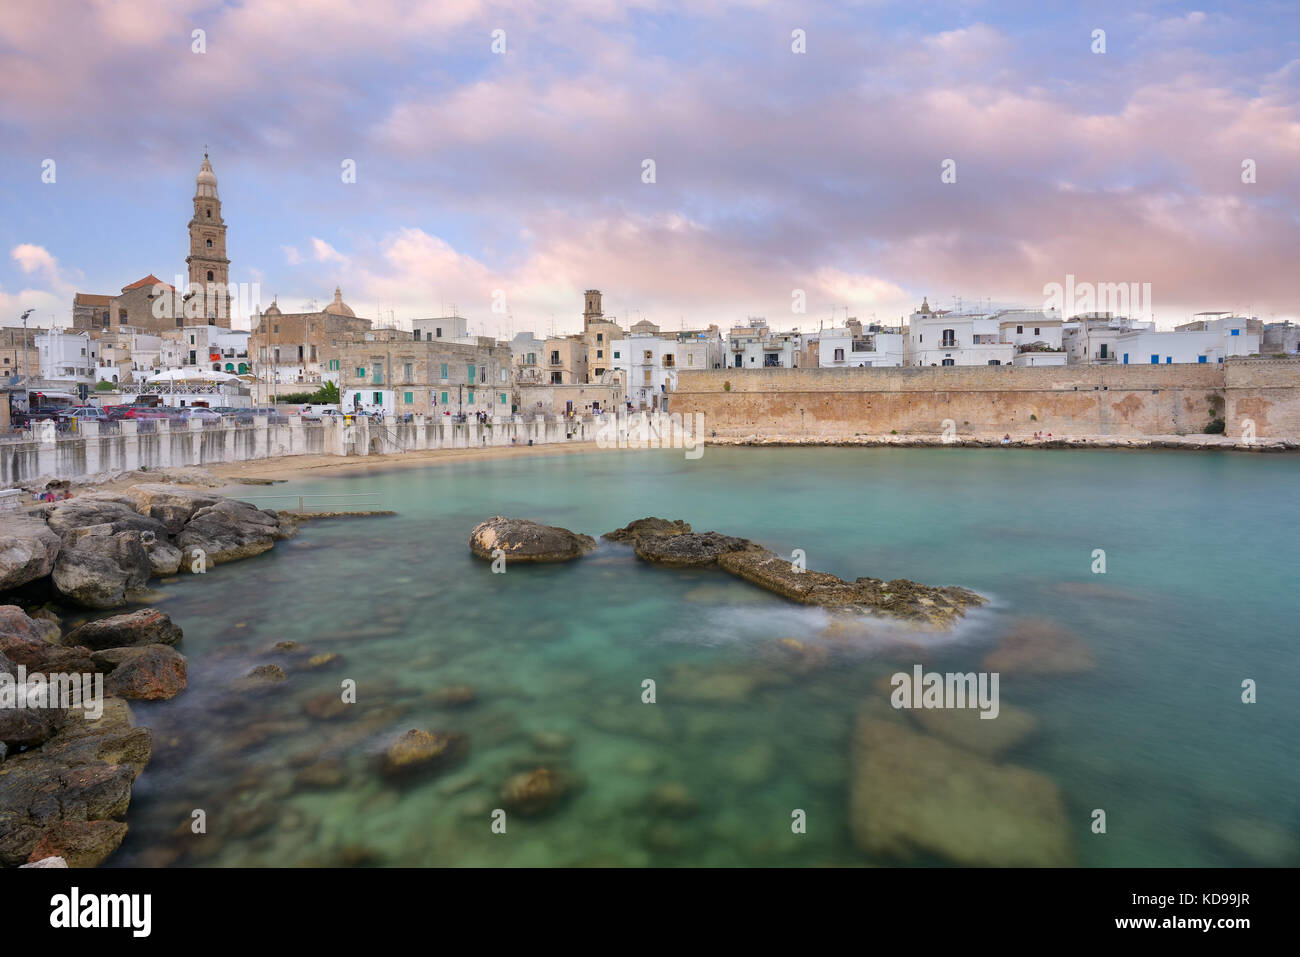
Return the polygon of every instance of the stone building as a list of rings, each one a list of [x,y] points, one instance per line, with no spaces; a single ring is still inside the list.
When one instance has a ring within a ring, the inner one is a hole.
[[[344,411],[358,409],[389,414],[475,414],[484,410],[491,415],[509,415],[513,409],[510,348],[489,337],[479,337],[473,342],[452,342],[445,339],[415,339],[414,333],[395,329],[381,329],[331,336],[324,360],[336,372]]]
[[[356,316],[353,310],[342,300],[340,287],[336,287],[332,302],[319,311],[283,313],[275,299],[265,311],[253,317],[248,349],[253,361],[254,373],[260,381],[272,384],[288,384],[319,385],[326,373],[340,371],[340,367],[325,359],[324,351],[332,339],[367,333],[372,330],[372,321]]]
[[[20,327],[1,327],[0,332],[0,383],[15,376],[25,376],[35,379],[39,374],[39,357],[34,338],[45,330],[37,328],[24,329]]]
[[[587,381],[594,383],[609,383],[613,381],[613,352],[617,341],[625,338],[625,333],[613,317],[606,317],[602,310],[602,298],[599,290],[589,289],[584,293],[584,327],[583,336],[586,346]]]
[[[579,334],[565,337],[551,337],[546,340],[544,347],[546,380],[551,384],[567,384],[584,383],[588,381],[588,345],[584,335]]]

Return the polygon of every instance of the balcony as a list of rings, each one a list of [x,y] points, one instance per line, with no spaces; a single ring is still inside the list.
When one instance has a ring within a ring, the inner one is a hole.
[[[1115,363],[1117,358],[1115,354],[1103,354],[1100,352],[1095,352],[1092,356],[1092,362],[1102,364],[1106,364]]]
[[[942,340],[937,348],[947,350],[961,350],[960,341],[954,338],[952,339],[946,339]]]

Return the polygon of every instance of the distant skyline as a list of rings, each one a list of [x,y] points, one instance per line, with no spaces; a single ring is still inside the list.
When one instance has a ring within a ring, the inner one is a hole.
[[[207,145],[220,186],[233,282],[260,285],[263,309],[275,294],[285,312],[330,301],[335,285],[360,317],[403,322],[456,306],[474,331],[499,336],[579,330],[584,288],[601,288],[606,312],[627,325],[644,317],[669,330],[766,318],[775,329],[813,329],[849,315],[893,325],[922,302],[1039,306],[1048,282],[1150,283],[1156,321],[1167,329],[1201,311],[1233,310],[1269,320],[1300,319],[1295,279],[1300,216],[1300,4],[1098,3],[1085,12],[1045,10],[1037,3],[803,3],[652,0],[500,3],[472,0],[243,4],[156,0],[123,3],[55,1],[7,9],[0,21],[0,324],[14,325],[29,306],[34,324],[69,323],[74,292],[111,293],[151,273],[170,284],[184,269],[195,176]],[[44,161],[55,161],[55,183],[41,182]],[[791,311],[794,290],[804,291],[806,312]],[[654,160],[655,183],[643,183],[644,160]],[[344,162],[355,161],[356,182],[343,183]],[[940,181],[946,160],[955,162],[955,182]]]

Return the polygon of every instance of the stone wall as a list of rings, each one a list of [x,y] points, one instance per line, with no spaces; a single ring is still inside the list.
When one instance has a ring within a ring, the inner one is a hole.
[[[152,421],[153,430],[140,432],[140,422],[121,421],[111,434],[92,423],[83,425],[82,435],[0,442],[0,487],[7,487],[45,477],[66,479],[112,471],[210,465],[278,456],[319,454],[367,456],[452,448],[468,448],[594,441],[597,427],[590,417],[567,423],[560,417],[506,416],[482,425],[473,419],[458,424],[445,417],[416,416],[409,422],[360,416],[351,422],[334,421],[306,422],[292,416],[287,423],[271,423],[263,416],[246,425],[227,421],[207,426],[198,421],[177,425],[167,420]]]
[[[1118,365],[1112,366],[789,369],[680,371],[673,411],[705,414],[708,431],[724,438],[777,437],[836,440],[889,435],[943,435],[946,421],[960,438],[1023,437],[1042,431],[1056,438],[1200,435],[1214,418],[1225,417],[1228,437],[1243,433],[1243,420],[1252,419],[1258,439],[1300,440],[1300,360],[1234,360],[1222,365]]]

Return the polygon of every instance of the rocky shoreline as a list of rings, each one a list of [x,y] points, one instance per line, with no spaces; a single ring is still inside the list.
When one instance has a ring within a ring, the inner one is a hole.
[[[904,579],[888,581],[864,576],[849,582],[827,573],[803,568],[752,541],[715,532],[694,532],[686,521],[646,517],[602,536],[605,540],[632,546],[637,557],[650,563],[672,568],[713,566],[799,604],[823,607],[838,615],[878,616],[894,618],[935,627],[948,627],[969,608],[985,604],[987,599],[966,588],[930,586]],[[533,562],[558,562],[574,560],[595,549],[597,543],[589,536],[527,520],[496,516],[477,525],[470,534],[470,549],[477,558]]]
[[[100,613],[149,598],[149,581],[183,573],[204,574],[213,566],[261,554],[298,531],[295,518],[203,491],[147,482],[118,491],[98,491],[39,507],[31,513],[6,516],[0,535],[0,589],[12,603],[0,605],[0,866],[98,866],[116,850],[125,835],[132,784],[152,757],[152,732],[136,725],[127,700],[167,700],[187,686],[186,658],[175,647],[184,633],[166,614],[152,608],[82,621],[66,631],[52,605]]]
[[[829,436],[749,435],[741,437],[710,436],[707,445],[737,447],[843,447],[892,448],[896,447],[991,448],[1022,448],[1026,449],[1077,450],[1086,449],[1281,452],[1300,450],[1300,443],[1287,440],[1257,439],[1249,443],[1207,436],[1188,437],[1172,436],[1153,438],[1135,438],[1111,436],[1078,436],[1048,439],[1014,438],[1005,443],[1000,437],[943,439],[941,435],[903,435],[839,437]]]

